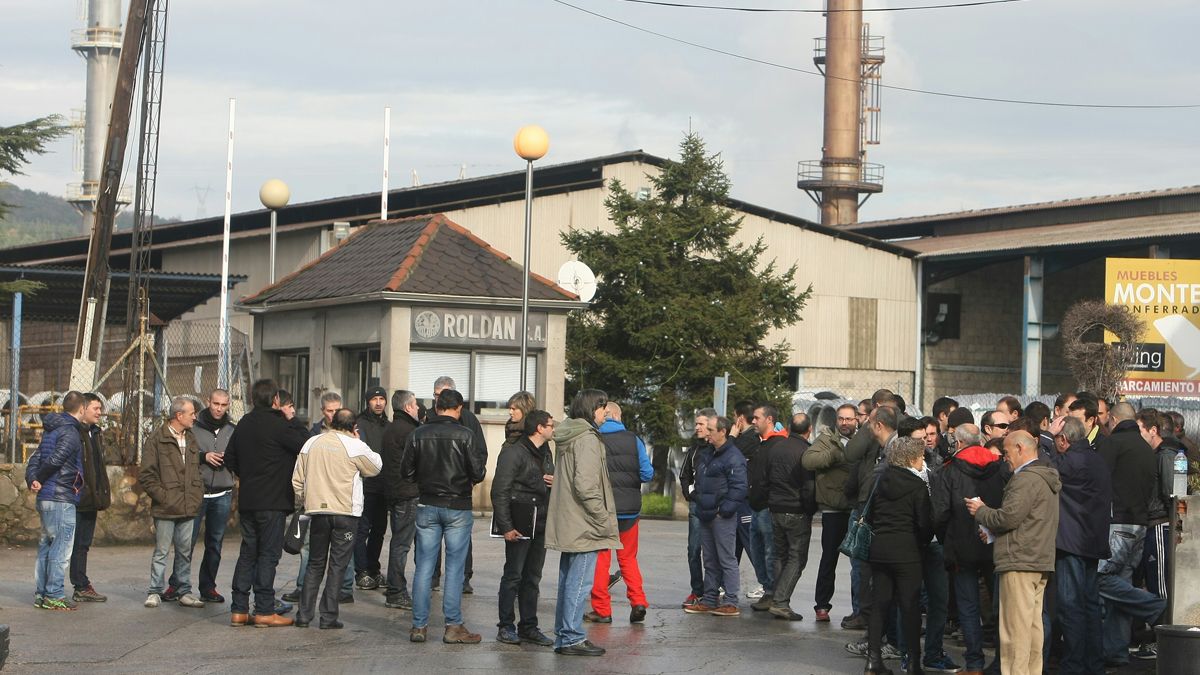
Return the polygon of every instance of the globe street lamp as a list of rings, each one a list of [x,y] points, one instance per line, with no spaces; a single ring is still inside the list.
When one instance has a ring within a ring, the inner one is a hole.
[[[286,183],[278,179],[270,179],[263,183],[259,193],[261,204],[270,210],[269,274],[269,283],[274,285],[275,277],[277,210],[287,205],[290,198],[290,192]]]
[[[520,363],[520,391],[527,391],[527,353],[528,331],[529,277],[531,236],[533,162],[543,157],[548,151],[549,139],[545,130],[536,124],[522,127],[517,133],[513,143],[516,154],[527,161],[525,201],[525,213],[522,306]]]

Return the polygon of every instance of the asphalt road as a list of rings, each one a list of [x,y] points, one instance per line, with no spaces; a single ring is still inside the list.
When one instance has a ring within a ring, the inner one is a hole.
[[[429,673],[453,671],[508,672],[682,673],[687,672],[838,674],[862,673],[863,660],[845,653],[843,644],[862,635],[838,628],[838,619],[849,611],[849,561],[840,560],[832,623],[813,622],[812,593],[820,548],[817,530],[807,567],[793,598],[793,608],[805,616],[804,622],[785,622],[752,611],[744,600],[742,617],[728,618],[684,614],[679,605],[688,592],[685,522],[643,521],[639,556],[651,607],[644,625],[630,625],[623,585],[616,585],[612,625],[588,625],[591,640],[609,650],[600,658],[556,656],[551,649],[495,642],[496,596],[503,559],[503,543],[486,536],[486,519],[477,517],[474,536],[475,594],[463,597],[466,626],[485,637],[482,645],[441,644],[440,596],[435,594],[429,643],[409,644],[410,612],[385,608],[380,591],[355,591],[356,602],[340,609],[345,630],[325,631],[315,629],[229,627],[229,603],[191,610],[169,602],[154,610],[142,607],[149,575],[150,546],[93,548],[89,572],[97,589],[111,598],[104,604],[81,604],[77,612],[52,612],[32,608],[34,547],[10,548],[0,552],[0,621],[11,626],[11,652],[5,672],[70,673],[343,673],[378,672]],[[548,552],[542,584],[540,624],[548,634],[552,629],[559,554]],[[226,542],[218,589],[227,596],[239,541],[231,536]],[[299,557],[285,554],[275,585],[285,592],[293,587]],[[947,640],[947,649],[961,664],[961,647]],[[748,559],[742,566],[742,580],[753,579]]]

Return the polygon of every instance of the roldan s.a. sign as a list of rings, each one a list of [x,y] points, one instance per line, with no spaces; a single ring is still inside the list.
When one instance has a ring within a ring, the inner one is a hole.
[[[1200,261],[1188,260],[1108,258],[1106,262],[1106,303],[1127,306],[1144,322],[1145,331],[1134,365],[1127,373],[1120,390],[1129,395],[1200,397]],[[1105,341],[1112,342],[1114,337],[1107,333]]]
[[[422,308],[414,307],[412,311],[411,342],[425,344],[464,345],[498,347],[520,347],[520,330],[521,316],[519,312],[494,311],[478,309],[448,308]],[[529,316],[527,344],[532,348],[544,348],[546,341],[547,314],[530,312]]]

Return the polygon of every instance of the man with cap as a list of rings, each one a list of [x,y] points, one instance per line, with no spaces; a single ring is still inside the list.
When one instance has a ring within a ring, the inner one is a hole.
[[[956,408],[947,415],[946,428],[946,433],[949,450],[949,456],[953,456],[961,449],[957,443],[955,435],[955,430],[960,426],[969,424],[974,425],[975,421],[972,413],[970,409],[963,407]]]
[[[363,507],[355,538],[354,555],[356,582],[357,587],[364,590],[374,590],[386,582],[381,572],[380,558],[388,521],[388,513],[385,481],[379,475],[363,479]],[[365,407],[356,420],[359,438],[378,454],[382,454],[384,434],[389,422],[386,412],[389,397],[382,386],[372,386],[364,392]]]

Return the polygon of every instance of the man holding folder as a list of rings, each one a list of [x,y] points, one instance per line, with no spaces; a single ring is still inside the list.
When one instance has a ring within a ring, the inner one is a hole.
[[[525,435],[519,441],[505,445],[499,454],[491,490],[493,509],[492,535],[505,539],[505,563],[499,591],[499,629],[497,641],[510,644],[530,643],[542,646],[552,646],[554,642],[538,629],[537,611],[539,588],[545,556],[546,509],[554,476],[554,466],[547,442],[553,437],[555,423],[547,411],[534,410],[525,417]],[[515,625],[514,602],[519,605],[521,620]]]

